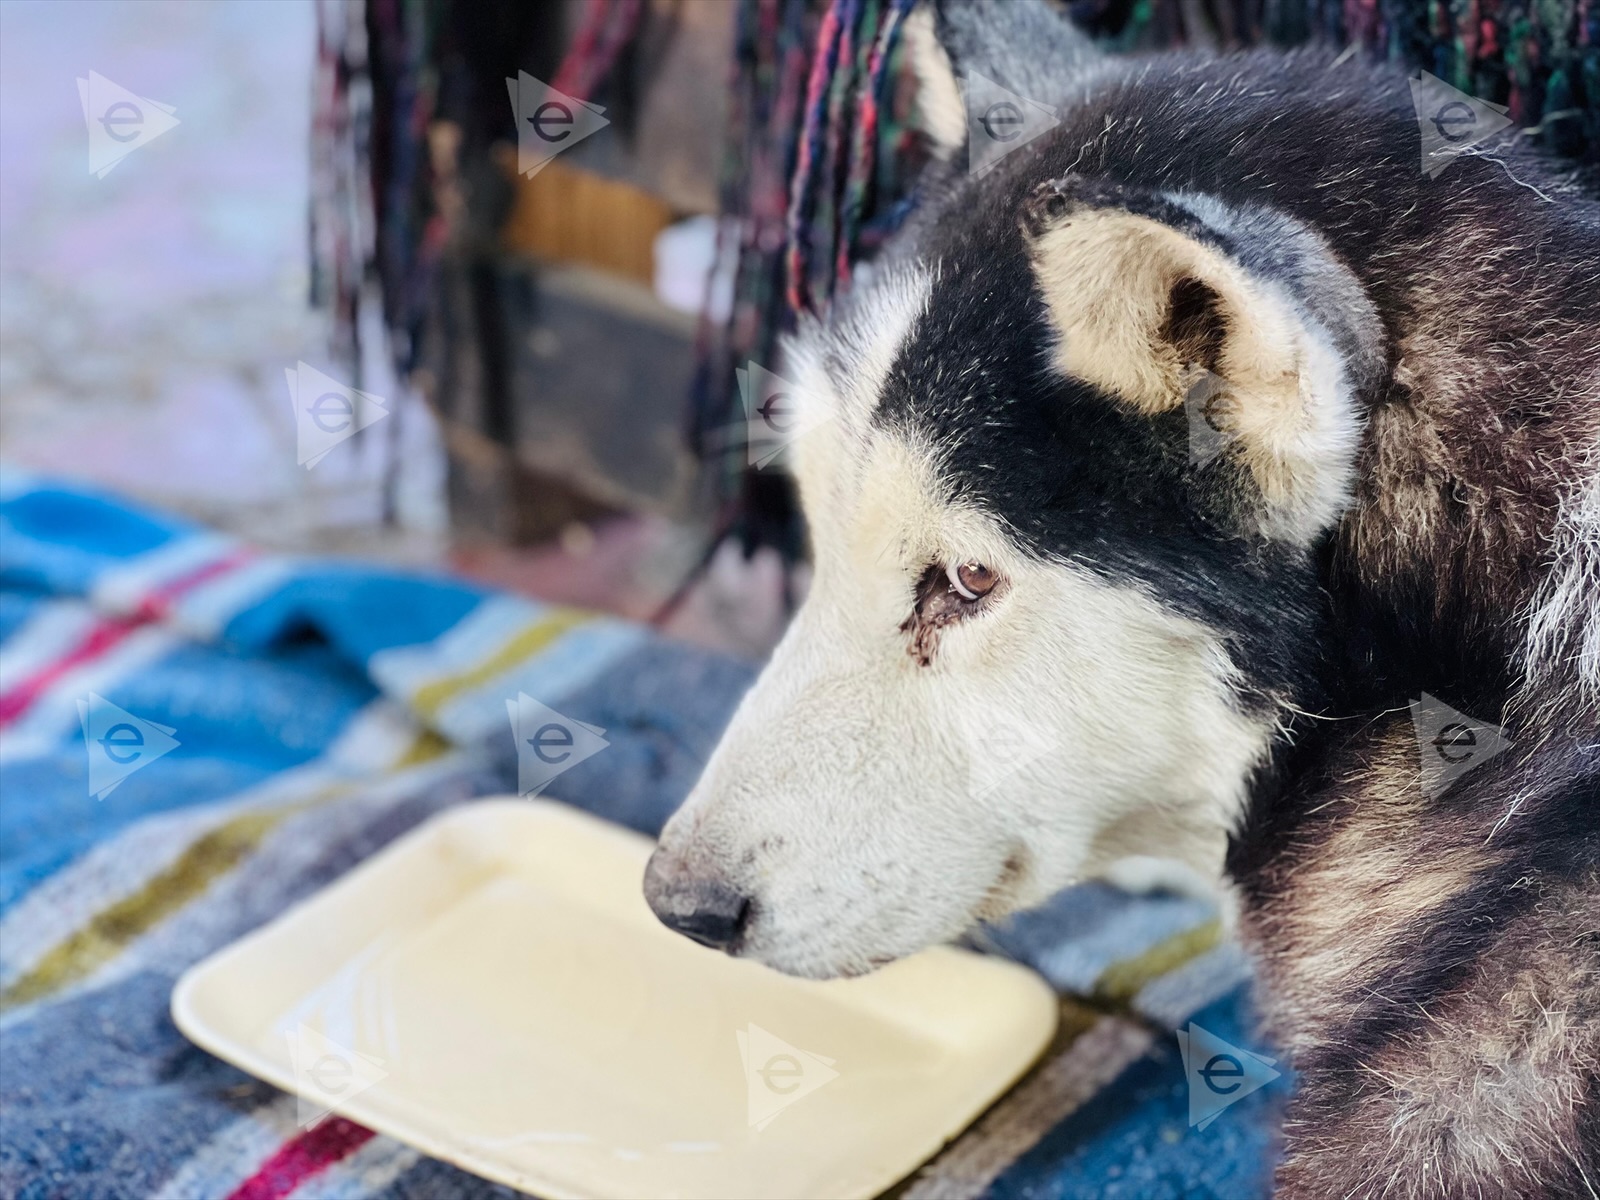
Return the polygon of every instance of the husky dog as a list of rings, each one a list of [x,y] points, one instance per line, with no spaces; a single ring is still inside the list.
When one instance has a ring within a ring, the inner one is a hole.
[[[913,45],[929,126],[943,150],[910,221],[864,281],[792,340],[783,370],[815,418],[793,455],[816,562],[811,592],[650,863],[644,890],[662,921],[697,940],[804,977],[855,975],[1045,897],[1127,855],[1171,856],[1232,882],[1269,1026],[1300,1070],[1277,1187],[1284,1197],[1600,1197],[1600,207],[1574,194],[1513,137],[1425,172],[1417,113],[1405,76],[1315,52],[1101,59],[1043,0],[941,4]],[[962,80],[993,84],[1057,111],[1060,123],[977,174],[967,169]],[[1502,727],[1508,743],[1470,764],[1471,742],[1421,736],[1407,704],[1424,700]],[[1195,393],[1221,446],[1195,454]],[[1436,747],[1459,768],[1443,780],[1423,760]]]

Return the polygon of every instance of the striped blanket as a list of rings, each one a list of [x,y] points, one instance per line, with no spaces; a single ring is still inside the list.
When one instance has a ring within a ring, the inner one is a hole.
[[[752,673],[748,665],[670,642],[626,622],[537,604],[442,577],[262,554],[223,536],[91,491],[10,471],[0,479],[0,1195],[29,1198],[481,1197],[511,1194],[338,1117],[301,1131],[292,1100],[186,1043],[167,1016],[171,985],[187,966],[274,916],[445,806],[518,788],[507,701],[523,693],[606,732],[608,746],[549,783],[545,793],[652,834],[687,792]],[[1243,999],[1244,965],[1204,904],[1174,896],[1133,897],[1091,884],[975,937],[980,948],[1031,963],[1062,991],[1062,1031],[1039,1067],[899,1191],[908,1196],[1262,1196],[1283,1083],[1249,1095],[1202,1129],[1189,1127],[1188,1087],[1174,1032],[1187,1020],[1234,1045],[1252,1046]]]

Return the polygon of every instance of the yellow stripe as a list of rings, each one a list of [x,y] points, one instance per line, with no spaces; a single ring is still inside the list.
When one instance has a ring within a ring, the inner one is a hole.
[[[423,686],[412,697],[411,706],[426,719],[435,717],[444,704],[458,694],[489,680],[544,649],[567,631],[590,620],[590,614],[580,610],[558,609],[547,617],[523,629],[497,651],[473,667]]]
[[[236,817],[202,836],[188,847],[171,866],[148,881],[143,888],[95,914],[89,922],[48,951],[30,971],[0,993],[0,1011],[37,1000],[85,977],[117,955],[128,943],[188,903],[250,852],[274,826],[302,806],[298,805],[282,810],[249,812]]]
[[[0,1011],[31,1003],[84,978],[122,952],[130,943],[201,895],[214,882],[250,854],[273,829],[292,816],[358,790],[366,782],[331,785],[298,802],[266,810],[257,809],[241,813],[199,837],[182,852],[173,864],[147,881],[142,888],[94,914],[87,923],[50,949],[28,972],[0,993]],[[438,756],[448,744],[426,733],[415,739],[399,761],[409,766]]]
[[[1057,1029],[1050,1045],[1040,1057],[1041,1064],[1070,1048],[1080,1037],[1101,1020],[1104,1014],[1075,998],[1061,995],[1059,1003],[1059,1017]]]
[[[1128,1004],[1147,983],[1174,970],[1190,960],[1216,947],[1222,940],[1223,933],[1220,919],[1214,919],[1166,938],[1133,958],[1113,963],[1104,970],[1094,984],[1092,995],[1098,1001],[1114,1004]]]
[[[430,730],[423,730],[389,770],[396,771],[403,770],[437,758],[454,748],[452,744],[440,735]]]

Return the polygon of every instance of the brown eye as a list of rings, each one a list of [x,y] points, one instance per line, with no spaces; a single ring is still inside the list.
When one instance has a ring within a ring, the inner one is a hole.
[[[953,564],[946,568],[947,577],[953,589],[966,600],[976,600],[991,591],[997,582],[997,577],[992,570],[980,563],[968,562],[959,565]]]
[[[925,568],[915,590],[912,614],[900,625],[900,631],[912,633],[908,652],[922,666],[929,666],[933,661],[942,630],[984,610],[979,601],[1003,588],[999,574],[975,560],[941,566],[936,561]]]

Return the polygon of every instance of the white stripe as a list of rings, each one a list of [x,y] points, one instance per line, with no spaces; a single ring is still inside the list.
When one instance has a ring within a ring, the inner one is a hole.
[[[168,630],[155,626],[146,626],[136,630],[99,657],[68,671],[55,680],[21,717],[0,734],[0,763],[47,754],[58,750],[71,731],[81,728],[76,703],[92,692],[105,693],[113,690],[118,682],[179,647],[181,640]]]
[[[1242,948],[1235,942],[1229,941],[1191,959],[1171,971],[1152,980],[1139,990],[1133,1001],[1133,1008],[1155,1024],[1172,1029],[1180,1028],[1191,1016],[1244,983],[1251,975],[1250,963]]]
[[[193,843],[247,809],[276,807],[300,801],[324,788],[393,768],[420,732],[391,701],[379,700],[357,712],[322,756],[213,803],[147,817],[102,842],[28,891],[0,920],[0,987],[7,987],[36,966],[42,957],[111,905],[136,892],[174,864]]]
[[[382,650],[372,656],[367,669],[376,683],[391,695],[412,696],[424,686],[459,673],[486,660],[505,646],[516,634],[550,615],[551,609],[516,597],[492,596],[478,605],[453,627],[430,642]]]
[[[369,1140],[354,1153],[307,1179],[290,1194],[293,1200],[362,1200],[379,1194],[395,1180],[424,1158],[420,1152],[381,1134]]]
[[[1166,939],[1198,927],[1215,916],[1214,908],[1200,901],[1174,897],[1153,901],[1129,900],[1109,915],[1107,920],[1090,931],[1077,933],[1038,957],[1036,968],[1059,990],[1088,993],[1104,971],[1113,964],[1133,958]]]
[[[180,535],[156,549],[129,559],[105,570],[92,584],[88,595],[92,603],[111,612],[134,613],[151,593],[207,564],[221,559],[239,547],[235,540],[206,532],[189,535]]]
[[[283,1095],[220,1128],[205,1145],[156,1190],[155,1200],[186,1200],[226,1196],[255,1174],[284,1144],[304,1132],[296,1126],[297,1102],[291,1095]],[[356,1200],[376,1194],[424,1158],[419,1152],[384,1136],[376,1136],[342,1160],[307,1178],[290,1195],[297,1200]]]
[[[171,623],[197,640],[214,641],[234,617],[281,587],[300,567],[294,560],[268,556],[252,560],[205,582],[178,598],[172,608]]]
[[[505,703],[523,692],[543,702],[552,704],[607,671],[615,661],[647,640],[649,635],[642,627],[603,618],[568,630],[553,643],[484,683],[452,698],[441,707],[433,724],[459,745],[475,745],[507,726]],[[571,713],[572,717],[583,720],[583,713]]]
[[[212,806],[152,816],[122,831],[34,886],[0,918],[0,988],[8,988],[38,964],[43,956],[88,924],[94,915],[143,887],[155,875],[168,868],[188,846],[233,816],[238,806],[230,804],[220,811]]]
[[[239,904],[249,904],[246,895],[261,885],[255,871],[272,871],[275,864],[292,877],[312,866],[320,853],[324,838],[354,837],[360,829],[369,828],[376,812],[386,810],[398,798],[409,797],[463,772],[467,758],[457,751],[404,771],[350,780],[350,793],[302,812],[290,813],[282,824],[272,829],[251,856],[252,863],[266,863],[252,871],[232,870],[213,881],[203,901],[188,904],[125,946],[122,952],[83,978],[48,996],[42,1003],[58,1002],[70,996],[104,988],[145,970],[176,975],[196,962],[196,945],[217,950],[238,936],[234,914]],[[0,1019],[0,1031],[15,1019],[25,1019],[30,1006],[19,1005]],[[315,832],[306,833],[306,821]]]
[[[90,606],[76,599],[47,601],[0,645],[0,690],[11,690],[45,667],[59,660],[71,649],[81,643],[91,630],[100,623],[101,617]]]
[[[156,1200],[193,1200],[227,1196],[256,1171],[284,1142],[298,1134],[295,1122],[296,1102],[292,1097],[281,1096],[223,1127],[156,1190]]]
[[[359,711],[324,752],[322,757],[344,774],[367,774],[392,770],[425,730],[404,706],[386,697],[381,697]]]

